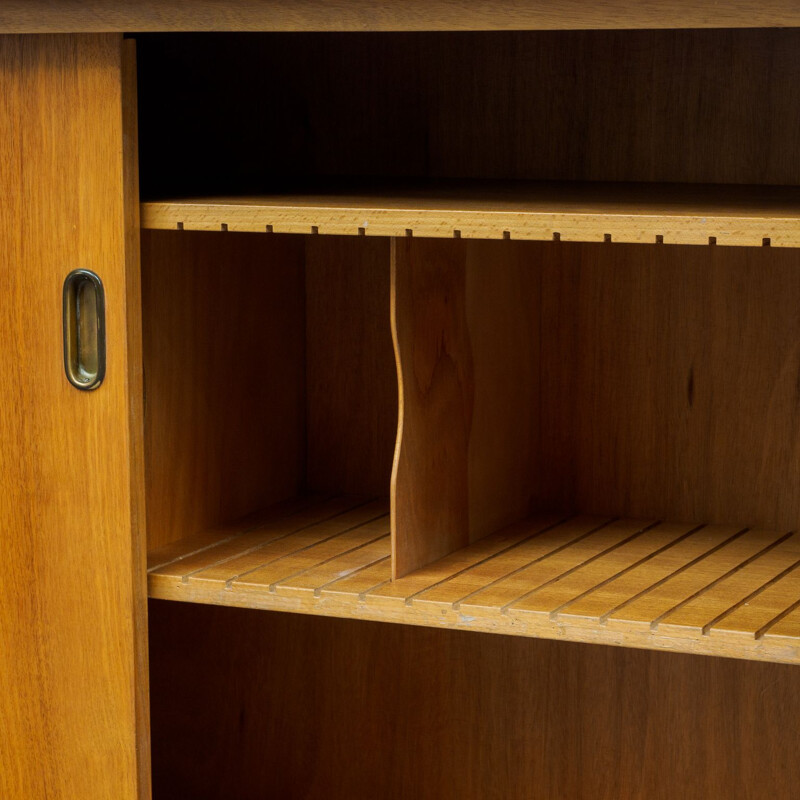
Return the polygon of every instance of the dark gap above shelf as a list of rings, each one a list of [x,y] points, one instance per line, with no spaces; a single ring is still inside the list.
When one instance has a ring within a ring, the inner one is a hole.
[[[431,181],[452,179],[651,182],[800,185],[800,29],[695,30],[369,33],[147,34],[137,36],[139,100],[141,187],[145,199],[199,195],[241,195],[300,181],[341,180],[361,175],[391,183],[418,177]]]

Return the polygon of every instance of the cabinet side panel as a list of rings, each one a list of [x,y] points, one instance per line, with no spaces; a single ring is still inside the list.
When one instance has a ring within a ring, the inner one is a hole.
[[[140,388],[127,366],[136,353],[136,341],[129,351],[129,316],[140,312],[126,272],[137,268],[129,230],[133,220],[129,159],[134,157],[123,126],[133,124],[129,113],[123,114],[122,40],[119,35],[93,36],[0,37],[0,284],[2,291],[0,322],[0,586],[0,697],[0,796],[8,799],[147,797],[147,739],[141,717],[147,683],[136,639],[144,627],[144,571],[140,569],[135,463],[138,423],[132,397]],[[93,270],[103,279],[106,297],[107,371],[104,383],[93,392],[79,392],[66,381],[62,353],[61,290],[66,274],[77,267]]]

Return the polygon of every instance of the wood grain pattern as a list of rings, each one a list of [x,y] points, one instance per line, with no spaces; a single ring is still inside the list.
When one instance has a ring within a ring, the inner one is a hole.
[[[800,25],[800,15],[792,0],[765,0],[759,4],[749,0],[731,0],[722,7],[708,0],[670,0],[666,2],[623,0],[607,0],[596,6],[580,0],[543,1],[523,4],[509,0],[482,2],[475,0],[409,0],[403,3],[362,0],[343,0],[334,7],[322,0],[227,0],[223,4],[214,0],[98,0],[89,8],[79,0],[13,0],[4,2],[0,12],[0,31],[20,33],[115,31],[246,31],[272,30],[295,31],[322,30],[347,31],[382,30],[464,30],[602,28],[759,27]]]
[[[397,428],[398,398],[389,313],[390,276],[389,241],[385,239],[367,241],[341,237],[307,236],[305,241],[306,289],[306,368],[308,464],[307,485],[312,492],[339,492],[386,497],[389,492],[390,474]]]
[[[540,339],[539,321],[534,312],[542,290],[539,273],[531,269],[528,249],[523,243],[478,241],[466,243],[465,276],[466,285],[465,308],[474,372],[474,403],[471,429],[469,434],[468,475],[469,542],[473,541],[527,515],[531,510],[531,485],[538,483],[537,471],[546,467],[538,462],[535,455],[539,448],[539,373]]]
[[[150,610],[153,677],[154,781],[156,796],[354,798],[439,798],[443,800],[554,800],[660,800],[744,797],[759,800],[792,798],[800,777],[794,732],[800,708],[797,667],[450,631],[154,601]]]
[[[800,329],[796,309],[800,297],[797,250],[737,249],[599,245],[415,240],[399,239],[395,251],[395,314],[403,401],[395,492],[398,577],[534,510],[558,509],[570,513],[682,520],[788,530],[800,525],[800,493],[787,488],[785,476],[800,473],[795,420]],[[409,290],[415,270],[447,277],[460,291],[429,281],[419,292],[421,304]],[[470,380],[424,380],[438,361],[464,369]],[[450,317],[463,320],[459,339],[438,333]],[[456,400],[471,411],[467,418],[446,410]],[[442,432],[458,438],[458,450]]]
[[[399,577],[467,544],[470,539],[468,458],[474,399],[474,373],[465,312],[465,246],[459,242],[428,241],[421,244],[409,238],[392,240],[392,322],[400,396],[400,420],[391,486],[392,554],[393,577]]]
[[[121,36],[0,37],[0,127],[2,131],[0,229],[0,270],[3,298],[0,319],[2,398],[0,405],[0,585],[0,694],[3,700],[0,745],[0,794],[5,798],[149,798],[148,690],[142,561],[141,426],[139,355],[135,171],[135,107],[131,103],[131,63],[123,67]],[[105,284],[108,367],[105,383],[92,393],[77,392],[65,379],[62,356],[61,288],[68,271],[80,267],[97,271]]]
[[[231,526],[149,553],[149,593],[152,598],[447,628],[800,664],[800,623],[790,615],[800,596],[800,535],[777,531],[747,531],[736,527],[556,514],[536,515],[489,535],[403,577],[391,581],[389,519],[387,502],[345,497],[307,498],[253,524]]]
[[[132,574],[136,589],[133,601],[135,700],[138,778],[140,795],[146,799],[151,793],[149,674],[146,587],[141,579],[146,573],[147,538],[144,415],[144,385],[141,268],[141,234],[139,208],[138,117],[136,61],[136,42],[128,38],[122,42],[121,59],[124,225],[125,241],[125,293],[127,332],[127,360],[130,415],[130,462],[131,521],[133,549]]]
[[[142,191],[146,200],[198,197],[324,193],[325,184],[360,179],[394,187],[405,181],[434,187],[452,179],[499,181],[575,181],[724,184],[800,185],[800,62],[800,29],[777,30],[672,31],[590,31],[368,34],[140,36]],[[656,215],[667,212],[671,193],[660,186],[661,203],[645,189],[629,196],[636,219],[603,233],[670,240],[671,230],[656,230],[634,207],[654,202]],[[718,224],[719,234],[695,229],[696,241],[708,242],[708,235],[727,236],[728,226]],[[494,237],[498,228],[472,217],[463,235],[474,225]],[[690,209],[705,190],[683,199]],[[329,225],[337,220],[335,207],[322,222]],[[352,217],[337,216],[352,233]],[[593,201],[614,201],[615,196],[594,196]],[[715,207],[729,202],[717,192]],[[287,223],[281,216],[266,225]]]
[[[530,244],[530,263],[541,269],[541,464],[535,506],[588,513],[709,522],[770,529],[796,529],[800,523],[800,496],[791,477],[800,474],[800,450],[797,419],[800,325],[797,309],[800,298],[800,251],[763,248],[714,248]]]
[[[146,410],[148,547],[152,549],[297,495],[305,482],[305,296],[302,240],[291,237],[256,237],[234,234],[221,238],[201,233],[161,233],[145,233],[142,238],[144,361],[146,376]]]
[[[766,240],[774,247],[800,247],[800,192],[793,187],[735,187],[664,184],[660,185],[547,183],[433,182],[412,187],[387,183],[360,192],[346,186],[321,193],[283,194],[261,197],[194,198],[142,203],[143,226],[152,229],[221,231],[223,224],[228,231],[256,232],[309,233],[373,236],[404,236],[409,229],[415,237],[491,239],[586,241],[628,243],[703,244],[761,246]]]
[[[389,241],[264,235],[148,232],[143,235],[143,254],[148,512],[148,540],[150,550],[251,514],[306,491],[388,496],[397,418],[397,392],[389,320]]]
[[[538,272],[527,262],[525,247],[515,242],[440,242],[407,238],[394,240],[392,312],[402,402],[392,490],[394,576],[400,577],[528,514],[537,467],[539,330],[535,310],[540,289]]]

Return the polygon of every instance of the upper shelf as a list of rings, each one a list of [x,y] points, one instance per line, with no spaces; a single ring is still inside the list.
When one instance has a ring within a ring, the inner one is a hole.
[[[572,182],[519,182],[444,182],[317,190],[307,193],[286,193],[258,196],[193,198],[142,203],[142,227],[151,229],[433,237],[452,238],[547,240],[601,242],[800,247],[800,188],[721,185],[576,183]]]

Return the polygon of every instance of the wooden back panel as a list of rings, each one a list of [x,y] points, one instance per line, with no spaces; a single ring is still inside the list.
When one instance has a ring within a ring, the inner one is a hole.
[[[391,338],[389,240],[385,238],[366,239],[350,237],[310,236],[305,238],[306,276],[306,352],[308,487],[315,492],[329,492],[384,497],[389,493],[390,475],[397,428],[398,393]]]
[[[800,357],[800,251],[764,248],[664,247],[565,244],[561,247],[532,247],[531,258],[541,269],[541,448],[534,502],[537,506],[700,522],[718,522],[789,530],[800,526],[800,422],[797,415]]]
[[[800,775],[793,730],[800,708],[800,685],[796,667],[742,661],[289,614],[152,601],[154,784],[156,797],[298,797],[325,800],[377,797],[399,800],[415,797],[443,800],[554,800],[661,800],[742,797],[763,800],[792,797]]]
[[[297,495],[305,484],[305,326],[304,249],[301,237],[236,234],[142,231],[142,251],[147,480],[148,546],[150,550]]]
[[[456,178],[800,184],[800,132],[795,122],[800,114],[800,30],[717,31],[591,31],[496,33],[352,34],[140,36],[142,187],[144,197],[275,192],[283,188],[300,191],[305,181],[359,178]]]

